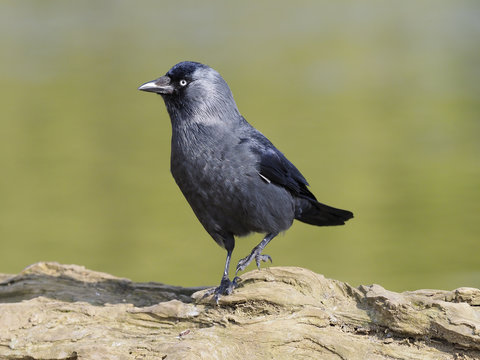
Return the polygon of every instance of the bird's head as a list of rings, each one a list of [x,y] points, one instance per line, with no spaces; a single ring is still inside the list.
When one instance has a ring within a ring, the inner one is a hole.
[[[239,115],[238,110],[229,87],[225,81],[218,72],[206,65],[196,62],[185,61],[179,63],[174,66],[163,76],[157,79],[141,85],[138,89],[142,91],[151,92],[161,95],[164,100],[172,121],[189,118],[192,117],[198,121],[216,118],[222,118],[230,114]]]

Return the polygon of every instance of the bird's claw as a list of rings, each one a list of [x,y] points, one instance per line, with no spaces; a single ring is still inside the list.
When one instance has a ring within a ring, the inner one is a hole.
[[[237,265],[236,270],[236,274],[238,274],[238,272],[242,271],[255,259],[256,264],[258,269],[260,270],[260,263],[262,262],[266,262],[268,261],[273,262],[271,256],[265,254],[261,254],[261,251],[259,251],[255,249],[255,250],[246,257],[240,260]]]
[[[231,282],[228,277],[223,277],[219,286],[215,288],[210,289],[202,296],[202,300],[203,299],[213,294],[213,300],[214,298],[216,304],[218,305],[219,300],[221,296],[226,295],[230,295],[233,291],[237,284],[238,277],[235,277]]]
[[[263,262],[271,261],[269,262],[273,263],[271,256],[270,256],[266,254],[259,254],[255,256],[255,259],[258,270],[260,270],[260,264],[261,260]]]

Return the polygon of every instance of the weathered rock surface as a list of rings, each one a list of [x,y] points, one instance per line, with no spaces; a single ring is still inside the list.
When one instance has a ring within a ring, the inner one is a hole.
[[[81,266],[52,263],[38,263],[27,268],[16,276],[0,275],[0,359],[287,359],[480,359],[480,289],[462,288],[453,291],[423,290],[401,293],[388,291],[377,285],[354,287],[301,268],[275,267],[247,273],[233,294],[222,298],[218,306],[201,297],[205,291],[200,288],[183,288],[154,283],[139,283],[88,270]]]

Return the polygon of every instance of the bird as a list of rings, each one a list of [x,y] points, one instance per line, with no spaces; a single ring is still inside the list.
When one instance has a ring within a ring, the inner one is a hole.
[[[173,66],[165,75],[141,85],[138,90],[159,94],[163,99],[171,121],[172,131],[170,169],[174,179],[199,221],[214,241],[228,252],[220,285],[205,294],[212,295],[218,305],[219,297],[230,295],[239,282],[238,273],[244,270],[254,259],[259,270],[261,262],[272,262],[272,258],[263,252],[266,245],[280,233],[290,228],[294,220],[317,226],[342,225],[354,216],[352,212],[332,207],[319,202],[309,189],[307,180],[293,164],[258,130],[248,123],[239,111],[228,84],[218,72],[207,65],[192,61],[182,61]],[[251,233],[265,234],[263,240],[245,257],[238,262],[233,280],[229,278],[230,263],[235,244],[235,239]]]

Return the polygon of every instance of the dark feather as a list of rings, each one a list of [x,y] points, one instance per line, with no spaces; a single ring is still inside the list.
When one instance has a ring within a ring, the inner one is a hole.
[[[353,213],[347,210],[339,209],[314,201],[310,201],[300,198],[296,198],[296,211],[295,218],[298,220],[308,224],[320,226],[325,226],[342,225],[349,219],[353,218]]]
[[[251,150],[259,156],[258,166],[260,176],[265,179],[274,184],[285,188],[293,195],[296,203],[296,211],[295,218],[303,222],[313,225],[321,226],[342,225],[349,219],[353,218],[353,213],[349,211],[335,208],[318,202],[316,198],[313,194],[307,187],[309,185],[307,181],[297,168],[267,139],[261,133],[256,133],[254,137],[256,146],[252,146]]]
[[[251,149],[259,155],[259,172],[273,183],[283,187],[290,191],[294,196],[316,201],[315,196],[307,189],[308,183],[300,172],[283,154],[271,145],[272,146],[262,151],[255,149]]]
[[[315,196],[307,189],[308,182],[300,172],[264,135],[257,130],[249,126],[248,137],[250,139],[249,146],[251,151],[257,155],[257,165],[259,173],[273,183],[277,185],[285,188],[295,196],[305,197],[316,201]],[[245,124],[249,123],[242,117]]]

